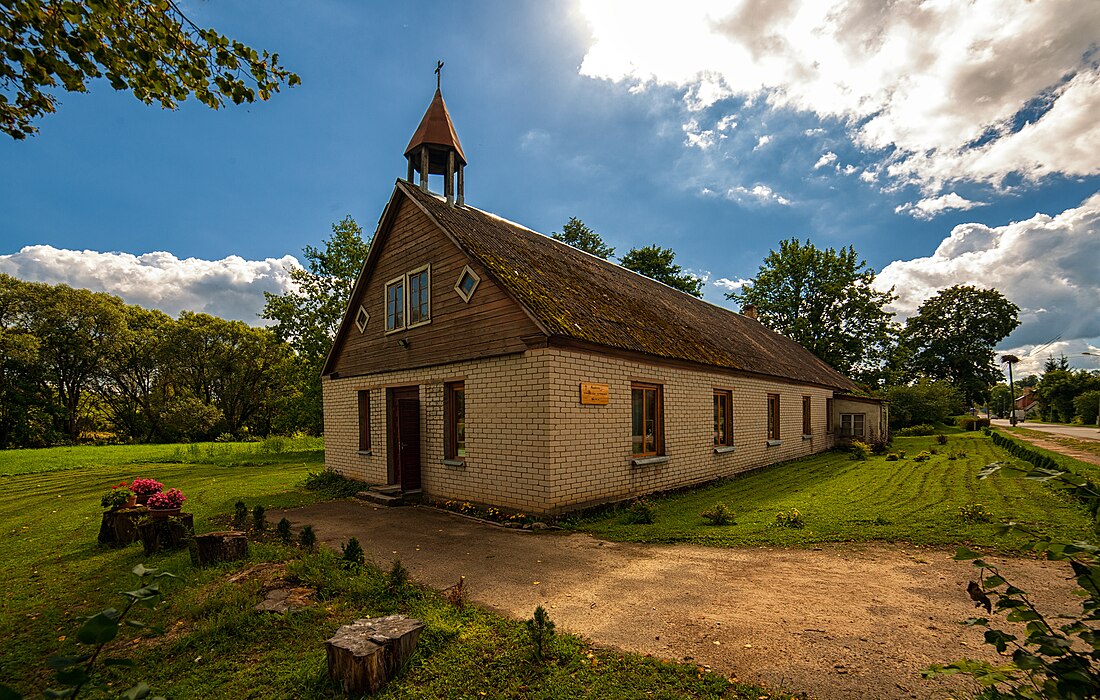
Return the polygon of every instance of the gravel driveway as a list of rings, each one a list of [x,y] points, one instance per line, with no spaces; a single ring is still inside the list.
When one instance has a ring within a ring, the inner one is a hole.
[[[586,636],[598,644],[708,666],[717,672],[824,699],[948,697],[961,683],[920,679],[921,668],[967,656],[996,660],[977,630],[958,623],[974,614],[964,587],[975,571],[968,563],[951,561],[951,551],[905,545],[835,545],[814,549],[746,548],[732,549],[679,545],[642,545],[606,542],[587,535],[509,530],[429,508],[382,508],[349,499],[267,514],[277,520],[285,515],[296,527],[312,523],[321,541],[335,547],[355,535],[371,558],[384,566],[399,557],[417,582],[444,589],[464,575],[470,600],[514,618],[528,618],[537,605],[544,605],[560,628]],[[1045,561],[993,558],[1008,578],[1030,592],[1041,608],[1073,605],[1065,568]]]

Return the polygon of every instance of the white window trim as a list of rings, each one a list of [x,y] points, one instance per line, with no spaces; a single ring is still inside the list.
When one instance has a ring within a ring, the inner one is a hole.
[[[406,309],[405,314],[406,328],[410,329],[430,324],[432,315],[431,302],[431,265],[429,263],[410,271],[405,274],[405,297]],[[410,286],[409,279],[413,276],[425,271],[427,272],[428,308],[428,313],[426,319],[413,324],[407,323],[410,317],[409,312],[411,305],[409,293]]]
[[[370,319],[370,315],[364,306],[360,305],[355,317],[355,323],[360,333],[364,333]],[[365,320],[360,324],[359,320],[361,316],[366,316]]]
[[[852,413],[840,413],[840,435],[843,437],[858,437],[862,438],[867,436],[867,426],[866,413],[850,412]],[[852,431],[847,434],[844,433],[844,416],[852,416],[850,423],[853,428],[855,423],[854,416],[860,416],[862,420],[862,430],[861,434],[857,435]]]
[[[469,303],[480,282],[480,277],[466,264],[460,274],[454,288],[458,295],[462,298],[465,303]],[[474,280],[474,284],[469,293],[470,294],[466,294],[461,287],[461,282],[467,274]]]
[[[401,275],[386,282],[384,286],[383,305],[383,309],[386,327],[386,335],[406,330],[407,312],[407,296],[406,275]],[[399,282],[402,286],[402,324],[391,328],[389,327],[388,302],[388,290],[393,286]]]

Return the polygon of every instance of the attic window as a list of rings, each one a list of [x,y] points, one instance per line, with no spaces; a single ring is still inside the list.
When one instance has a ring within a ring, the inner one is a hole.
[[[480,281],[480,279],[469,266],[465,266],[454,289],[465,302],[469,302]]]
[[[364,307],[360,305],[355,318],[355,323],[361,334],[366,331],[365,330],[370,318],[369,314]]]

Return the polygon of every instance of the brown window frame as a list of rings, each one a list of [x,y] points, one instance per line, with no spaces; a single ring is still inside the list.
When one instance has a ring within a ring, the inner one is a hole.
[[[370,390],[358,390],[357,395],[358,419],[359,436],[358,449],[361,452],[371,451],[370,408]]]
[[[780,395],[768,393],[767,398],[767,440],[781,440],[780,423]]]
[[[714,420],[714,447],[730,447],[734,446],[732,410],[732,390],[724,389],[713,389]],[[720,405],[725,402],[724,416],[720,415]]]
[[[407,319],[406,313],[407,291],[405,284],[405,276],[403,275],[389,281],[385,285],[385,333],[391,333],[406,329]],[[391,299],[391,290],[395,291]]]
[[[664,456],[663,405],[663,385],[638,382],[631,382],[631,406],[632,410],[631,429],[631,453],[634,458]],[[636,435],[634,429],[636,415],[634,411],[635,404],[634,395],[636,391],[642,392],[642,435]],[[646,445],[645,424],[652,419],[654,437],[653,441],[654,447],[653,452],[645,449]],[[651,417],[646,415],[646,392],[654,392],[653,406],[655,415]],[[640,438],[641,451],[636,451],[636,438]]]
[[[444,422],[445,426],[444,439],[444,458],[464,461],[466,456],[466,437],[465,433],[466,421],[465,398],[465,381],[445,382],[444,389]],[[462,406],[461,429],[461,448],[459,438],[459,422],[457,418],[456,398],[461,393]]]
[[[802,435],[812,435],[812,396],[802,396]]]

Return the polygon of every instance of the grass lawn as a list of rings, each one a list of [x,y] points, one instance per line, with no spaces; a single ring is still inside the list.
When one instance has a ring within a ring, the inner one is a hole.
[[[1009,435],[1016,434],[1025,437],[1035,438],[1054,443],[1085,452],[1100,456],[1100,441],[1077,439],[1069,436],[1017,427],[1015,428],[999,428]],[[1095,464],[1092,469],[1096,469]]]
[[[852,461],[845,452],[831,452],[695,490],[653,498],[654,524],[629,524],[626,511],[618,509],[576,520],[573,526],[604,538],[626,541],[671,543],[680,542],[721,546],[761,545],[809,545],[825,542],[868,541],[904,541],[924,545],[952,545],[964,543],[1006,551],[1018,551],[1021,541],[1017,536],[996,537],[997,523],[973,523],[960,516],[961,507],[981,503],[996,521],[1012,520],[1069,540],[1094,539],[1094,530],[1083,506],[1036,482],[999,475],[980,481],[976,474],[989,463],[1014,459],[980,433],[949,434],[947,445],[938,445],[934,437],[896,438],[893,449],[907,452],[904,460],[889,461],[883,456],[873,456],[866,461]],[[710,526],[699,514],[720,501],[732,510],[736,525]],[[800,529],[776,526],[776,514],[793,509],[800,511],[806,525]],[[920,452],[935,449],[939,453],[920,463],[912,458]]]
[[[137,660],[137,667],[114,678],[111,697],[140,679],[170,698],[324,698],[338,696],[327,679],[323,641],[349,620],[403,611],[428,623],[411,666],[382,696],[395,698],[484,697],[563,698],[582,697],[751,698],[780,696],[684,665],[588,648],[581,639],[559,634],[556,660],[545,666],[528,664],[524,625],[470,606],[460,611],[433,592],[412,587],[390,592],[384,574],[371,566],[361,572],[346,572],[330,552],[302,556],[296,548],[254,542],[250,560],[203,570],[193,568],[186,551],[145,557],[139,544],[113,550],[97,547],[101,495],[112,485],[135,476],[151,477],[183,490],[199,532],[217,529],[210,517],[231,514],[237,499],[267,508],[290,507],[331,497],[305,489],[301,481],[324,464],[320,440],[284,440],[261,443],[160,446],[59,448],[0,452],[0,569],[6,573],[0,608],[0,682],[36,698],[52,681],[44,658],[82,650],[74,641],[81,617],[124,602],[117,592],[135,587],[130,571],[139,562],[177,574],[163,603],[135,617],[167,628],[164,636],[132,643],[126,631],[107,653]],[[226,577],[258,562],[287,562],[287,576],[317,589],[321,605],[286,616],[253,613],[261,581],[250,578],[231,584]]]

